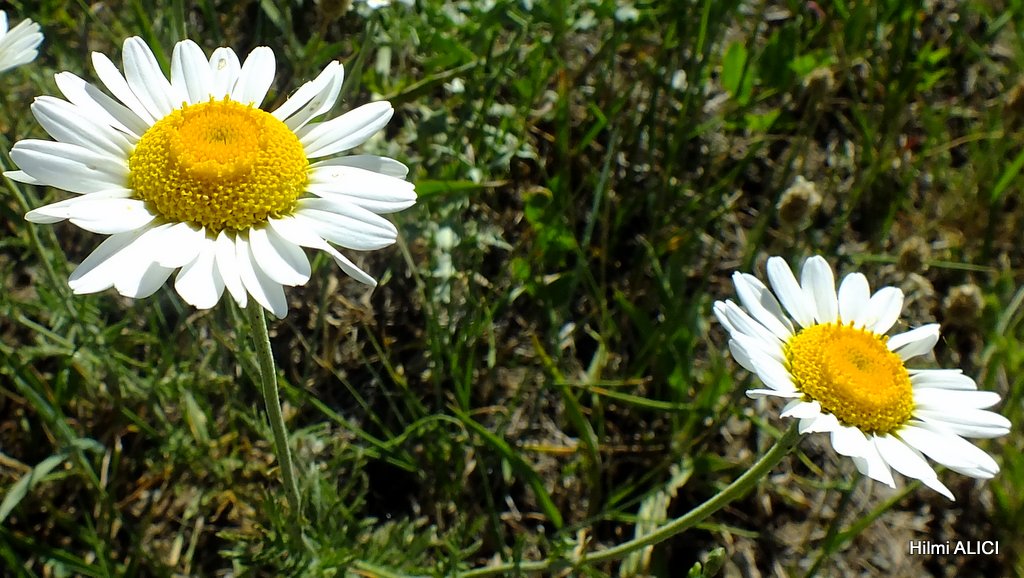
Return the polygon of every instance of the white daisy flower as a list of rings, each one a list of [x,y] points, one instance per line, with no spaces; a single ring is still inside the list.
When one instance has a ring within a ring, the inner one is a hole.
[[[7,16],[4,11],[0,11],[0,73],[35,60],[38,53],[38,47],[43,40],[43,36],[37,23],[29,19],[22,20],[14,28],[9,30]]]
[[[114,98],[69,72],[56,74],[56,84],[67,100],[46,96],[37,97],[31,108],[34,116],[55,141],[27,139],[16,143],[10,155],[21,170],[4,173],[15,181],[64,189],[79,196],[30,211],[25,218],[38,224],[67,220],[88,231],[111,235],[73,271],[68,283],[77,295],[113,288],[126,297],[141,298],[153,294],[176,269],[174,288],[185,301],[201,310],[215,306],[225,289],[243,308],[250,297],[279,318],[288,312],[283,286],[303,285],[310,278],[310,265],[302,246],[327,252],[348,275],[372,287],[376,281],[336,249],[373,250],[395,243],[397,231],[381,214],[402,210],[416,203],[413,184],[404,181],[408,168],[393,159],[369,155],[336,156],[360,145],[385,126],[394,112],[389,102],[371,102],[332,120],[313,121],[333,108],[343,82],[342,64],[333,62],[271,113],[259,109],[275,77],[275,57],[271,48],[255,48],[242,64],[231,48],[217,48],[209,59],[193,41],[178,42],[172,53],[170,81],[165,77],[148,45],[135,36],[123,42],[124,76],[105,54],[93,53],[93,69]]]
[[[715,302],[713,312],[730,333],[730,351],[742,366],[757,375],[767,388],[748,390],[748,397],[778,397],[788,400],[780,416],[798,418],[800,433],[829,432],[832,446],[839,454],[851,457],[861,473],[895,488],[892,470],[920,481],[953,500],[953,494],[942,484],[924,456],[958,473],[977,478],[992,478],[1000,469],[992,457],[963,438],[991,438],[1007,434],[1011,423],[1003,416],[985,410],[1001,401],[997,392],[978,391],[974,380],[955,369],[907,369],[905,361],[930,352],[939,339],[939,326],[935,323],[890,336],[886,335],[900,315],[904,296],[898,288],[884,287],[871,295],[866,277],[858,272],[844,277],[837,293],[832,270],[824,258],[816,256],[805,261],[799,283],[784,260],[776,256],[768,260],[767,271],[772,290],[753,275],[735,272],[733,279],[742,308],[731,301]]]

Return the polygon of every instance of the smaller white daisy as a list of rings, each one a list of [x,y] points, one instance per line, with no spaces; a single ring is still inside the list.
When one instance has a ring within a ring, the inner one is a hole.
[[[1004,416],[985,410],[1001,401],[997,392],[978,391],[974,380],[955,369],[907,369],[905,361],[931,352],[939,337],[939,324],[930,324],[891,336],[885,335],[899,318],[904,298],[899,288],[885,287],[871,294],[866,276],[852,272],[842,280],[837,294],[833,272],[824,258],[816,255],[804,262],[799,283],[782,257],[770,257],[766,267],[772,290],[753,275],[737,272],[732,276],[742,308],[730,300],[715,302],[714,313],[730,334],[729,348],[735,359],[768,387],[746,391],[749,398],[776,397],[788,400],[780,416],[798,418],[800,433],[827,432],[837,453],[852,458],[860,473],[895,488],[892,470],[918,480],[953,500],[953,495],[923,456],[965,476],[988,479],[1000,471],[995,459],[963,438],[992,438],[1008,434],[1010,423]]]
[[[7,16],[4,11],[0,11],[0,73],[32,61],[37,57],[38,47],[43,40],[43,36],[37,23],[29,19],[22,20],[14,28],[9,30]]]

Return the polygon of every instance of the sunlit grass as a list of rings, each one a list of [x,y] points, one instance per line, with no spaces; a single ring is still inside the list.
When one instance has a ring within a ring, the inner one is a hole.
[[[37,63],[0,75],[0,132],[6,170],[11,142],[44,135],[27,112],[32,96],[57,93],[52,74],[65,69],[92,80],[89,51],[117,55],[123,37],[139,34],[166,59],[174,42],[187,35],[205,48],[272,46],[282,67],[269,99],[278,101],[335,57],[345,63],[347,80],[338,113],[370,97],[390,99],[397,111],[386,136],[363,148],[410,164],[421,202],[396,218],[400,243],[361,261],[382,281],[370,294],[318,256],[310,284],[289,292],[291,313],[270,329],[309,525],[305,544],[295,544],[257,394],[255,360],[236,363],[247,344],[242,313],[226,301],[210,312],[195,312],[167,288],[142,301],[70,294],[65,278],[100,239],[71,227],[34,227],[22,220],[26,210],[63,193],[4,182],[0,218],[0,489],[19,494],[0,525],[0,563],[12,576],[343,575],[346,569],[443,576],[497,561],[540,560],[583,548],[598,551],[634,537],[640,514],[679,516],[741,474],[785,427],[742,394],[749,376],[730,361],[710,303],[731,296],[731,271],[761,269],[768,254],[796,261],[821,252],[841,271],[857,269],[906,291],[908,323],[943,322],[938,362],[963,369],[1005,399],[999,411],[1018,423],[1024,376],[1021,301],[1021,109],[1019,84],[1024,8],[1015,4],[855,3],[635,2],[639,19],[628,20],[611,0],[435,2],[334,15],[325,2],[73,2],[6,3],[13,20],[30,15],[48,35]],[[678,576],[721,545],[732,576],[749,566],[790,575],[1022,575],[1024,436],[981,443],[1004,468],[990,483],[940,473],[959,501],[912,489],[893,492],[862,479],[824,444],[810,439],[751,495],[690,532],[625,563],[584,565],[569,574]],[[1000,540],[999,557],[907,557],[911,540]],[[799,176],[814,184],[822,203],[797,223],[783,219],[779,203]],[[946,297],[968,283],[977,288],[981,308],[959,308]]]

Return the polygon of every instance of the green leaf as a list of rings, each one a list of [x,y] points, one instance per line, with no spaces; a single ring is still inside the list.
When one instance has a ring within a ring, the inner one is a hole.
[[[515,450],[505,441],[474,420],[467,414],[453,407],[454,413],[467,427],[480,436],[499,453],[517,475],[524,479],[533,491],[542,510],[556,528],[562,528],[564,523],[562,516],[545,488],[542,480],[535,470],[521,458]]]
[[[11,486],[0,505],[0,524],[4,521],[13,509],[27,496],[28,492],[46,477],[49,473],[66,459],[65,454],[56,454],[45,459]]]
[[[739,42],[735,42],[729,46],[724,57],[722,68],[722,83],[724,88],[729,91],[740,104],[746,104],[749,100],[753,82],[752,67],[748,65],[748,52],[745,46]]]

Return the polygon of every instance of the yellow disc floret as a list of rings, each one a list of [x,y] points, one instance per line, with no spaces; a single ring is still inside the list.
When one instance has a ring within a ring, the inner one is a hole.
[[[211,235],[225,229],[238,231],[290,213],[306,187],[308,163],[303,147],[292,130],[268,112],[226,98],[182,107],[161,119],[145,132],[129,158],[130,186],[158,215],[171,222],[186,222],[206,227]]]
[[[909,374],[900,357],[887,348],[887,337],[862,329],[839,323],[825,323],[805,328],[787,342],[785,350],[788,368],[797,388],[808,397],[819,402],[823,410],[833,414],[845,425],[854,426],[862,431],[883,434],[893,431],[910,419],[914,407],[913,394]]]

